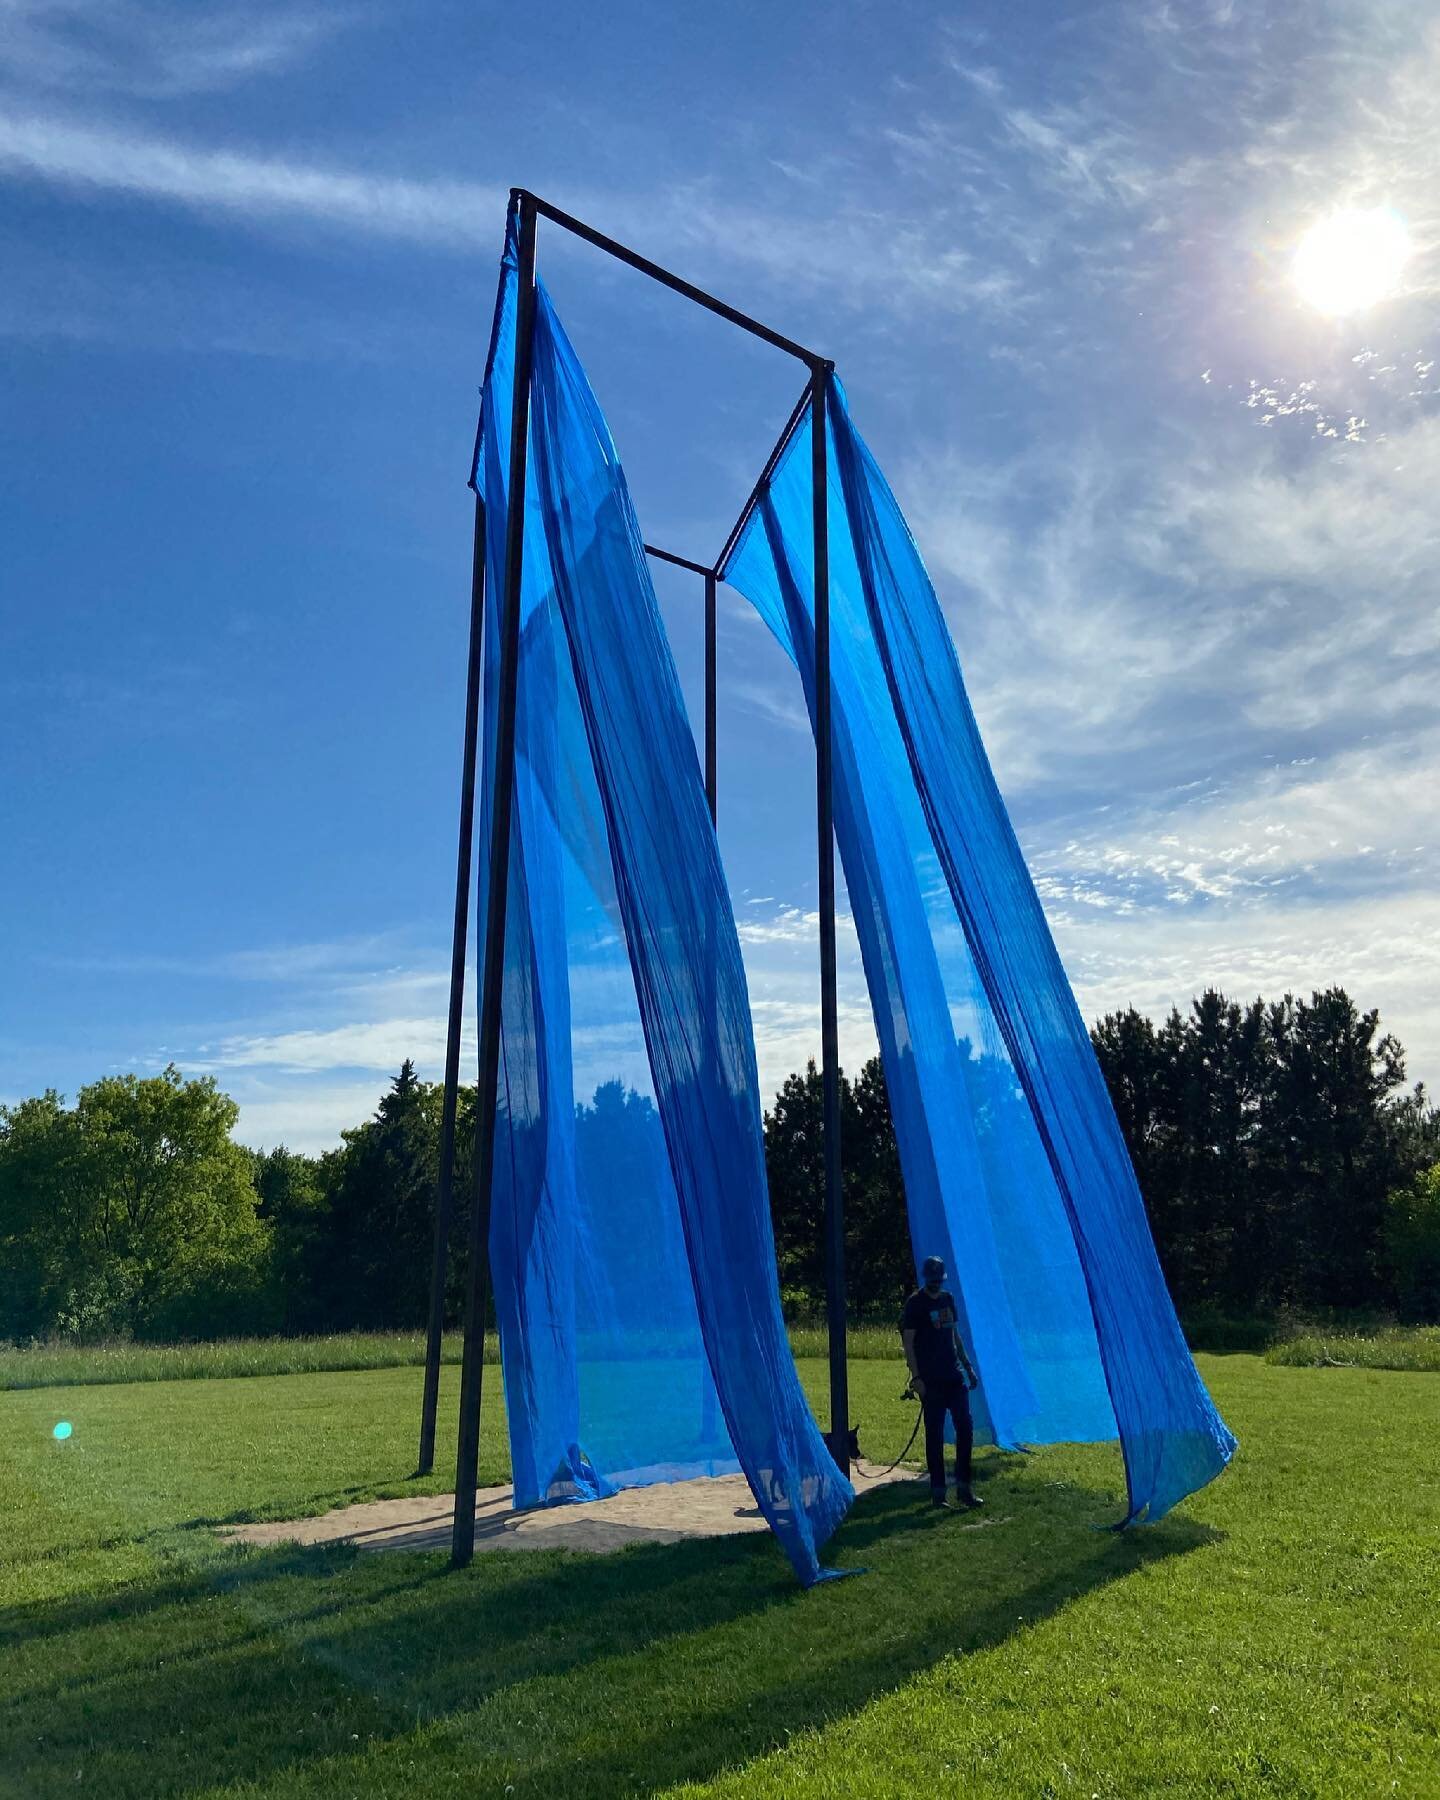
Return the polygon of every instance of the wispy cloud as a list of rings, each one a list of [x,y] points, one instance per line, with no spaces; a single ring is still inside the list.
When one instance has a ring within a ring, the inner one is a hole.
[[[783,687],[741,677],[727,681],[726,694],[728,702],[786,730],[810,738],[812,727],[804,699],[793,682]]]
[[[819,932],[819,912],[792,905],[771,903],[773,910],[767,915],[741,916],[737,928],[742,946],[787,945],[811,947],[818,946]],[[858,942],[853,917],[839,910],[836,917],[837,938]],[[758,909],[762,902],[749,902]]]
[[[189,1060],[192,1067],[213,1070],[236,1068],[266,1068],[293,1075],[357,1069],[394,1073],[407,1057],[432,1068],[444,1059],[445,1019],[431,1015],[358,1021],[321,1029],[307,1028],[263,1034],[227,1036],[214,1045],[201,1044]]]
[[[1250,781],[1234,781],[1218,793],[1201,791],[1172,796],[1168,808],[1147,808],[1096,826],[1036,859],[1042,883],[1055,901],[1126,908],[1190,906],[1195,901],[1228,902],[1254,910],[1297,888],[1305,903],[1366,891],[1378,897],[1440,880],[1440,813],[1433,799],[1440,774],[1440,733],[1430,731],[1404,747],[1363,745],[1335,756],[1321,766],[1308,759],[1297,766],[1264,771]]]
[[[901,470],[901,486],[940,586],[1001,778],[1011,795],[1030,786],[1090,787],[1098,800],[1132,797],[1137,768],[1155,789],[1299,754],[1327,754],[1364,734],[1405,735],[1428,719],[1440,652],[1433,582],[1440,538],[1431,497],[1440,478],[1440,422],[1414,413],[1384,444],[1323,449],[1297,459],[1265,440],[1233,440],[1224,456],[1170,432],[1147,458],[1110,453],[1085,440],[1061,465],[1037,448],[1008,461],[981,462],[943,453]]]
[[[275,154],[206,145],[131,125],[112,125],[36,109],[33,103],[0,118],[0,175],[49,184],[95,200],[110,196],[182,208],[212,221],[282,228],[302,224],[467,256],[492,244],[509,189],[481,183],[301,161]],[[817,216],[810,196],[795,195],[793,211],[782,194],[752,201],[717,194],[709,180],[675,178],[662,190],[583,192],[567,184],[561,198],[575,210],[652,254],[703,274],[721,259],[733,278],[737,265],[746,268],[749,280],[834,304],[869,308],[882,299],[890,313],[921,308],[951,312],[1018,305],[1021,298],[1010,275],[992,264],[982,267],[947,228],[935,228],[921,213],[906,221],[845,191]],[[569,255],[568,239],[557,235],[559,253]]]
[[[0,117],[0,169],[92,194],[110,193],[177,204],[190,210],[255,220],[319,223],[415,243],[472,253],[504,208],[506,191],[467,183],[410,179],[297,163],[285,159],[197,147],[159,136],[32,114]]]
[[[162,976],[208,982],[217,978],[247,982],[294,985],[319,981],[329,986],[351,987],[355,984],[396,978],[395,960],[404,941],[395,933],[371,933],[332,939],[185,955],[115,953],[67,958],[67,966],[97,974],[121,976]]]
[[[1440,969],[1433,951],[1431,894],[1440,878],[1440,745],[1431,698],[1440,679],[1440,628],[1433,590],[1440,543],[1432,497],[1440,477],[1440,423],[1415,404],[1395,411],[1386,440],[1362,445],[1287,445],[1260,434],[1157,434],[1146,459],[1087,440],[1063,462],[1035,450],[998,464],[942,456],[903,472],[913,519],[944,594],[979,716],[1079,996],[1087,1012],[1132,1003],[1160,1011],[1213,981],[1265,993],[1345,981],[1363,1004],[1378,1004],[1412,1051],[1416,1074],[1440,1077]]]
[[[1385,1027],[1396,1031],[1409,1053],[1409,1074],[1435,1088],[1440,1081],[1440,906],[1430,888],[1379,897],[1369,895],[1340,905],[1299,903],[1267,910],[1192,912],[1181,918],[1153,914],[1116,921],[1070,908],[1056,922],[1057,941],[1086,1017],[1132,1006],[1157,1018],[1211,985],[1245,999],[1345,985],[1360,1005],[1379,1008]]]
[[[0,705],[22,707],[34,730],[48,732],[73,741],[77,728],[110,735],[122,730],[147,736],[192,735],[199,727],[235,717],[239,703],[212,671],[198,662],[185,662],[145,645],[134,654],[129,667],[54,669],[37,676],[0,675]],[[4,298],[0,296],[0,323],[4,315]]]
[[[83,0],[0,0],[0,76],[28,90],[42,88],[71,93],[104,93],[159,100],[227,90],[255,78],[296,66],[355,20],[342,6],[308,7],[250,5],[208,6],[196,10],[117,0],[100,7]]]
[[[282,1145],[309,1154],[317,1154],[338,1146],[343,1132],[360,1124],[372,1115],[387,1084],[373,1079],[343,1082],[254,1079],[229,1086],[241,1109],[236,1135],[240,1141],[258,1149]]]
[[[954,88],[943,102],[934,93],[885,135],[909,187],[924,185],[971,249],[1025,292],[1037,281],[1062,283],[1072,304],[1027,313],[1025,350],[1078,371],[1098,360],[1119,370],[1135,355],[1131,334],[1116,327],[1143,319],[1171,354],[1186,342],[1206,341],[1213,355],[1262,339],[1272,352],[1295,348],[1297,337],[1323,353],[1326,329],[1303,314],[1289,289],[1288,262],[1301,233],[1317,218],[1340,206],[1391,205],[1407,216],[1417,246],[1407,276],[1412,300],[1440,290],[1440,208],[1433,179],[1440,139],[1432,96],[1440,73],[1440,25],[1408,3],[1286,0],[1266,7],[1179,5],[1153,0],[1102,24],[1105,50],[1054,59],[1040,85],[1022,34],[986,35],[952,24],[943,58]]]

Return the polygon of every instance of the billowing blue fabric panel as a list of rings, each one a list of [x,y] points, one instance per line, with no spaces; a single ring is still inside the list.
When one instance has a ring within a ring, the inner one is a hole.
[[[528,489],[496,1159],[490,1243],[517,1507],[601,1496],[621,1486],[737,1471],[701,1335],[681,1217],[654,1091],[615,888],[605,818],[556,597],[545,524],[530,481]],[[487,502],[486,731],[481,843],[486,842],[494,777],[493,741],[513,357],[515,253],[509,236],[487,376],[475,478]]]
[[[1115,1429],[1081,1272],[1034,1127],[999,1039],[936,858],[877,654],[831,446],[829,510],[832,675],[838,842],[873,1006],[900,1156],[915,1261],[935,1252],[946,1259],[981,1383],[975,1400],[977,1435],[1004,1445],[1113,1438]],[[812,525],[810,427],[806,419],[790,442],[758,511],[736,545],[724,576],[750,598],[799,668],[813,716]]]
[[[605,815],[621,912],[705,1343],[731,1440],[762,1511],[803,1580],[819,1577],[818,1551],[854,1498],[825,1447],[798,1382],[780,1310],[765,1177],[760,1103],[747,992],[733,915],[706,806],[695,747],[650,581],[639,530],[607,427],[542,288],[536,327],[533,440],[536,478],[559,603]]]
[[[1019,1351],[1039,1392],[1062,1411],[1066,1370],[1092,1368],[1096,1346],[1125,1460],[1130,1519],[1157,1518],[1224,1468],[1235,1446],[1193,1367],[1163,1281],[1131,1166],[1091,1047],[984,752],[938,601],[889,487],[854,429],[840,384],[832,381],[830,458],[840,504],[831,503],[832,537],[853,561],[864,609],[863,621],[844,615],[853,595],[843,577],[836,597],[849,646],[863,645],[886,690],[882,701],[872,673],[858,696],[883,744],[888,707],[977,978],[971,1004],[1002,1043],[1031,1124],[1026,1130],[1014,1106],[993,1108],[987,1131],[1010,1141],[1009,1155],[994,1158],[982,1191],[1001,1258]],[[763,527],[772,563],[777,540],[805,583],[803,547],[809,530],[809,484],[793,481],[793,470],[809,468],[808,444],[791,450],[792,483],[772,488],[770,520],[753,528],[735,558],[737,581]],[[1029,1308],[1021,1291],[1027,1248],[1044,1251],[1043,1278],[1051,1291]],[[972,1329],[986,1357],[977,1289],[990,1279],[981,1268],[972,1282],[961,1264]],[[909,873],[883,856],[867,875],[885,891],[910,884]],[[948,1218],[983,1198],[973,1190],[944,1197]],[[989,1084],[1002,1104],[1015,1096],[993,1076]],[[932,1139],[943,1121],[928,1111],[922,1122]],[[919,1130],[913,1109],[898,1131]],[[1082,1290],[1091,1321],[1088,1331],[1080,1315]],[[1034,1436],[1069,1435],[1047,1428]],[[1044,1316],[1059,1302],[1051,1327]]]
[[[854,1498],[822,1440],[798,1382],[781,1316],[764,1171],[760,1103],[743,963],[691,735],[623,476],[603,418],[543,289],[537,295],[501,1080],[491,1241],[518,1505],[605,1492],[616,1486],[743,1467],[759,1506],[803,1582],[821,1579],[818,1553]],[[500,594],[513,354],[513,220],[483,404],[477,475],[487,502],[490,593]],[[494,688],[495,629],[487,631],[487,703]],[[486,794],[493,792],[493,749],[487,739]]]

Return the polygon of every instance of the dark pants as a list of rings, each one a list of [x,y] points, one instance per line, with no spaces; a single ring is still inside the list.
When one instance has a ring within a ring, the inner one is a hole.
[[[945,1487],[944,1452],[944,1433],[947,1414],[953,1422],[955,1432],[956,1482],[959,1488],[968,1488],[971,1481],[973,1429],[968,1393],[963,1379],[958,1375],[948,1380],[926,1381],[923,1402],[926,1456],[932,1490],[943,1494]]]

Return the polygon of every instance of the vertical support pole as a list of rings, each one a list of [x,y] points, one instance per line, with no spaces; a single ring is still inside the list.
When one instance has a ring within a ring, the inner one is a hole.
[[[824,1259],[830,1383],[830,1452],[843,1474],[849,1475],[848,1433],[849,1425],[841,1144],[841,1123],[836,954],[832,691],[831,685],[827,438],[828,363],[815,365],[812,386],[812,478],[818,842],[824,1169]]]
[[[511,822],[514,788],[524,517],[535,306],[536,211],[532,195],[519,193],[518,282],[506,531],[499,658],[493,808],[487,884],[486,931],[482,965],[474,1193],[471,1211],[451,1567],[465,1567],[473,1557],[485,1332],[489,1295],[488,1241],[495,1140]]]
[[[712,828],[717,824],[718,772],[717,705],[717,576],[713,570],[705,574],[705,787]],[[708,988],[708,1008],[713,1022],[714,1042],[719,1044],[718,997],[718,979],[713,915],[707,912],[706,929],[706,960]],[[703,1443],[710,1444],[716,1432],[716,1394],[710,1370],[707,1363],[702,1370],[701,1434]]]
[[[417,1475],[428,1475],[433,1470],[449,1238],[453,1215],[453,1179],[459,1067],[463,1025],[466,953],[471,886],[479,706],[482,668],[486,546],[484,502],[477,491],[475,501],[470,622],[456,882],[434,1244]]]
[[[717,576],[712,570],[705,575],[705,776],[707,797],[712,825],[717,821],[718,763],[717,752]]]

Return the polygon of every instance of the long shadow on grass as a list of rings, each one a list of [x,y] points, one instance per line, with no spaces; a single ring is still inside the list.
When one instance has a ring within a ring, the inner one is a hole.
[[[107,1617],[98,1599],[28,1608],[0,1618],[0,1642],[14,1675],[0,1718],[0,1759],[29,1795],[74,1788],[76,1766],[105,1746],[108,1795],[181,1795],[240,1779],[284,1779],[286,1794],[375,1791],[390,1779],[419,1794],[453,1777],[468,1791],[613,1796],[711,1776],[859,1708],[945,1656],[985,1649],[1138,1567],[1196,1549],[1215,1535],[1181,1518],[1123,1538],[1092,1529],[1106,1502],[1095,1492],[1045,1481],[1045,1465],[1009,1470],[987,1485],[986,1524],[922,1509],[910,1484],[867,1494],[832,1545],[836,1562],[867,1566],[868,1575],[801,1593],[768,1537],[639,1546],[605,1557],[555,1551],[481,1555],[464,1575],[449,1575],[438,1557],[364,1555],[334,1550],[222,1553],[209,1565],[128,1593]],[[49,1643],[27,1661],[24,1646],[43,1632]]]

